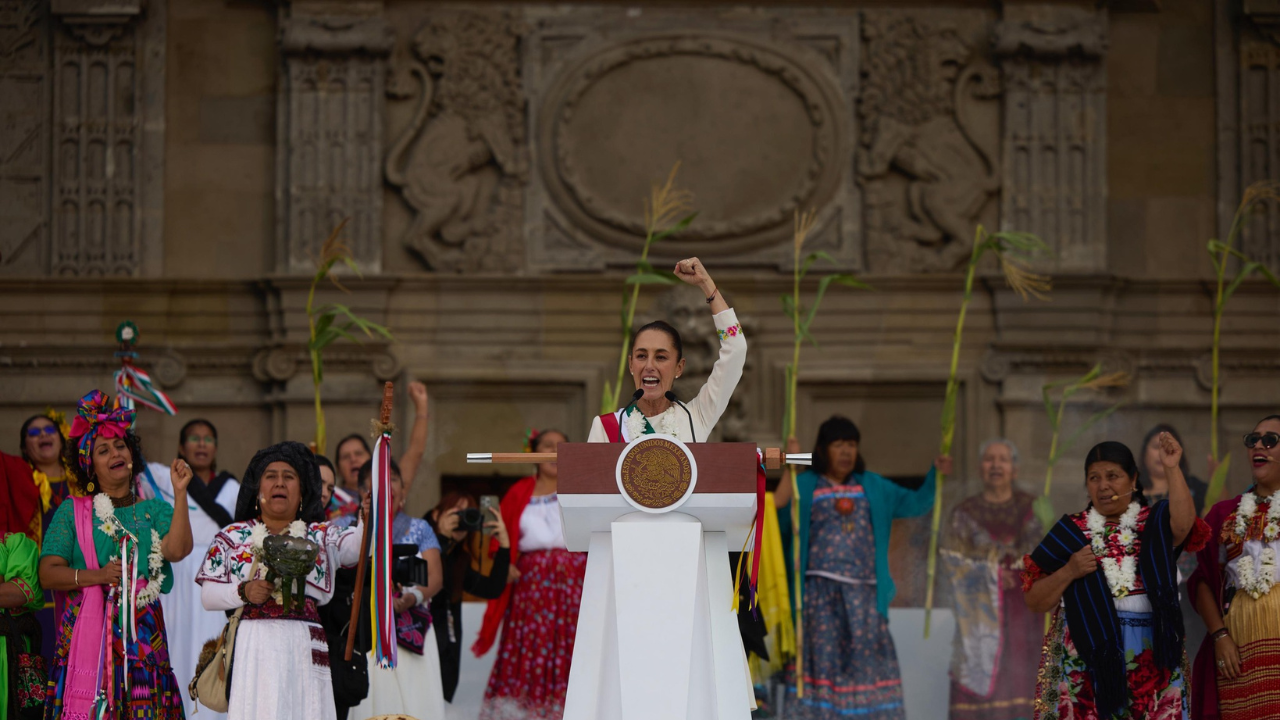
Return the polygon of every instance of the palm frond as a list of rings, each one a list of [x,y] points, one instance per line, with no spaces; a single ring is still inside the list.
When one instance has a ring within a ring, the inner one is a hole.
[[[678,216],[689,213],[692,209],[693,195],[691,191],[675,187],[675,181],[680,165],[678,160],[673,166],[665,183],[661,185],[654,183],[651,188],[650,197],[644,202],[644,213],[647,233],[651,238],[660,228],[673,224]]]

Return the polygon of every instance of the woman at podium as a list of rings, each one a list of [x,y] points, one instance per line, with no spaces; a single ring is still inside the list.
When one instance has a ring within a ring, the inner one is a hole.
[[[664,321],[651,322],[637,330],[632,339],[629,368],[638,396],[626,408],[594,418],[588,442],[628,442],[644,434],[667,434],[686,442],[704,442],[727,407],[742,374],[746,359],[747,344],[738,320],[698,258],[690,258],[677,263],[674,272],[683,282],[701,289],[710,308],[720,341],[720,353],[709,377],[694,399],[685,405],[679,402],[671,392],[674,383],[682,374],[685,366],[680,335],[676,329]]]

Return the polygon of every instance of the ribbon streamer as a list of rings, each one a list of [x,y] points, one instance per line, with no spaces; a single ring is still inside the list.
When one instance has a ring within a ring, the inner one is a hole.
[[[115,382],[117,394],[123,407],[132,408],[138,405],[170,415],[176,415],[177,407],[166,394],[155,387],[148,373],[132,364],[137,355],[134,351],[116,352],[122,363],[121,369],[115,373]]]
[[[390,488],[390,434],[385,432],[375,442],[371,482],[372,492],[372,547],[374,567],[371,597],[371,617],[374,659],[381,668],[395,668],[397,663],[397,650],[392,573],[394,562],[392,546],[392,498]]]

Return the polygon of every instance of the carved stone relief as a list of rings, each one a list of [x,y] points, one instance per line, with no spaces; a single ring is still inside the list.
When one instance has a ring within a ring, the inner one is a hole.
[[[386,20],[379,14],[357,14],[363,8],[352,6],[351,15],[337,14],[341,8],[296,3],[280,7],[282,65],[278,95],[277,217],[278,221],[277,270],[292,273],[313,273],[319,246],[343,218],[351,218],[344,235],[361,270],[373,272],[381,271],[382,215],[381,153],[383,148],[384,96],[386,64],[394,39]]]
[[[1055,251],[1057,270],[1089,272],[1106,270],[1107,253],[1106,230],[1106,77],[1103,59],[1107,40],[1106,13],[1073,7],[1008,5],[995,33],[995,51],[1001,59],[1005,92],[1003,166],[1006,183],[1002,198],[1001,227],[1006,230],[1036,233]]]
[[[999,77],[983,52],[987,16],[981,13],[889,10],[865,12],[863,26],[863,84],[857,107],[861,130],[856,169],[865,192],[866,242],[869,267],[876,272],[949,271],[969,257],[975,225],[994,214],[991,199],[1001,188],[998,136]]]
[[[530,31],[524,47],[524,82],[537,107],[530,120],[537,171],[531,176],[526,215],[529,265],[536,270],[592,270],[633,262],[644,238],[643,203],[653,183],[665,180],[675,162],[681,162],[676,184],[693,192],[698,218],[678,239],[653,247],[657,260],[694,253],[726,265],[787,267],[793,212],[814,207],[821,212],[812,248],[827,250],[843,267],[860,268],[859,205],[848,160],[854,128],[846,100],[857,88],[857,14],[842,11],[794,13],[785,20],[774,15],[667,9],[629,13],[621,9],[582,10],[569,15],[530,8]]]
[[[1275,102],[1280,89],[1280,11],[1273,10],[1268,13],[1259,10],[1250,16],[1259,35],[1242,37],[1239,61],[1239,186],[1242,190],[1259,181],[1276,181],[1280,174],[1280,137],[1276,131],[1280,126],[1280,103]],[[1251,257],[1265,264],[1274,271],[1280,272],[1280,202],[1264,201],[1259,211],[1248,220],[1242,230],[1242,249]]]
[[[46,272],[48,234],[49,150],[48,97],[50,85],[47,4],[42,0],[6,0],[0,3],[0,274],[40,275]]]
[[[443,271],[514,271],[523,266],[522,222],[524,185],[528,176],[525,134],[525,105],[519,65],[520,23],[509,10],[434,10],[425,25],[412,37],[410,51],[397,67],[389,96],[404,99],[417,95],[414,119],[390,148],[385,163],[386,177],[417,215],[401,240],[432,269]]]

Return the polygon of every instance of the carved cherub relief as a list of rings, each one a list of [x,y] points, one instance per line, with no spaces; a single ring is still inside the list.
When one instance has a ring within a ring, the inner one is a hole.
[[[413,120],[389,150],[385,169],[388,182],[399,189],[404,199],[417,213],[402,241],[433,269],[454,272],[512,269],[520,264],[521,187],[527,178],[524,130],[524,102],[520,84],[518,54],[519,30],[510,14],[500,11],[437,11],[412,39],[410,55],[399,70],[415,79],[421,90]]]

